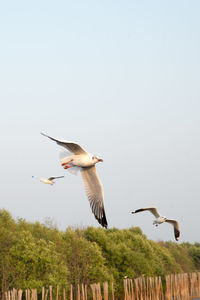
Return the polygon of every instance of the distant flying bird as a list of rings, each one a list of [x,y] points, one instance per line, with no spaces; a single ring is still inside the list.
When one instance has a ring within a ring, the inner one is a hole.
[[[52,181],[59,178],[63,178],[65,176],[60,176],[56,177],[51,177],[44,179],[46,178],[39,178],[40,181],[46,184],[48,184],[52,185],[56,182]],[[32,176],[32,178],[36,178],[38,177]]]
[[[133,213],[134,214],[140,212],[146,211],[147,210],[151,212],[156,218],[156,219],[153,223],[153,225],[157,226],[165,222],[172,224],[174,228],[174,234],[176,241],[178,241],[180,236],[180,226],[177,220],[168,219],[164,216],[161,216],[158,211],[156,207],[147,207],[145,208],[138,209],[131,213]]]
[[[98,157],[88,153],[81,146],[74,142],[64,141],[58,140],[51,137],[45,134],[41,133],[43,135],[54,141],[59,145],[67,149],[70,153],[61,160],[61,165],[65,168],[63,169],[68,169],[72,168],[73,169],[80,170],[82,177],[83,182],[87,196],[89,200],[90,206],[94,215],[97,220],[103,227],[107,228],[107,221],[104,207],[103,194],[103,187],[96,170],[95,164],[99,162],[103,162],[103,160]]]

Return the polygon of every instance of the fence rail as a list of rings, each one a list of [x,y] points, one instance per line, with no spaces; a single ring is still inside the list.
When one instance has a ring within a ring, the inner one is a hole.
[[[102,284],[98,283],[90,284],[90,290],[93,300],[113,300],[117,299],[130,300],[188,300],[194,297],[200,297],[200,272],[197,273],[172,274],[164,276],[166,278],[156,277],[144,277],[144,276],[134,279],[123,279],[124,297],[117,297],[114,293],[114,286],[112,282],[110,289],[111,291],[109,294],[109,286],[107,281]],[[88,286],[82,283],[75,288],[71,285],[68,293],[67,294],[65,288],[61,290],[57,287],[53,298],[53,289],[51,285],[47,290],[43,286],[41,291],[37,291],[37,289],[27,289],[24,291],[21,289],[14,289],[7,291],[3,294],[2,300],[74,300],[88,300]]]

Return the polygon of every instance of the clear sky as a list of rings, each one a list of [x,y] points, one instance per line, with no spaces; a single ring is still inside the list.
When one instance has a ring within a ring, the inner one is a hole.
[[[163,216],[179,219],[181,227],[181,241],[200,242],[199,230],[200,226],[200,86],[200,1],[147,1],[39,1],[35,1],[2,1],[0,5],[0,90],[1,108],[0,112],[1,142],[0,162],[1,170],[0,207],[9,210],[14,217],[24,218],[29,221],[44,221],[49,216],[63,231],[68,225],[78,226],[99,225],[91,212],[83,187],[80,175],[74,176],[61,168],[59,161],[59,152],[61,148],[53,142],[40,135],[41,131],[57,138],[76,141],[88,151],[103,158],[104,162],[96,166],[104,187],[105,206],[109,227],[126,228],[133,226],[140,226],[147,237],[156,240],[174,240],[172,226],[164,223],[155,229],[152,224],[154,217],[147,212],[133,216],[130,211],[147,206],[157,206]],[[61,179],[53,186],[45,185],[33,179],[32,175],[43,177],[65,175],[65,179]]]

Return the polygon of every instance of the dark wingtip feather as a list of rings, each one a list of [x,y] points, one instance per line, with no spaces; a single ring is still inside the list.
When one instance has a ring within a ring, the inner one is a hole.
[[[174,232],[176,241],[178,241],[180,236],[180,232],[179,231],[175,229]]]
[[[54,139],[46,134],[45,134],[41,132],[40,134],[50,139],[54,140]]]
[[[105,212],[104,207],[102,211],[102,216],[101,217],[95,216],[95,217],[101,226],[107,229],[108,224],[107,221]]]
[[[139,209],[135,210],[133,213],[132,211],[133,214],[144,211],[144,209]]]
[[[59,140],[58,140],[54,138],[49,136],[49,135],[42,133],[40,134],[54,141],[59,144]]]

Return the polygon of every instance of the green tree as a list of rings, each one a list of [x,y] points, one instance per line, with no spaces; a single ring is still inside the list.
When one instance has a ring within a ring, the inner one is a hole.
[[[105,265],[106,260],[102,255],[100,247],[94,242],[87,241],[84,237],[82,231],[78,229],[75,231],[69,228],[65,233],[63,237],[63,256],[68,267],[69,271],[69,276],[68,278],[70,283],[76,285],[83,282],[87,284],[93,283],[99,281],[103,282],[104,281],[112,281],[112,276],[108,269]]]
[[[10,214],[5,210],[0,210],[0,274],[1,292],[2,294],[5,290],[9,289],[12,284],[14,277],[14,267],[12,263],[11,258],[9,254],[10,248],[12,247],[13,241],[16,239],[15,234],[17,226],[16,225]]]
[[[24,231],[24,230],[20,232],[19,231],[17,240],[15,241],[10,249],[11,259],[12,257],[12,262],[15,266],[15,270],[17,277],[14,282],[16,288],[40,288],[45,285],[47,286],[51,285],[55,286],[59,283],[61,285],[67,285],[67,279],[68,273],[67,266],[62,263],[61,256],[56,250],[55,244],[51,241],[47,241],[43,239],[34,239],[34,238],[30,231]]]

